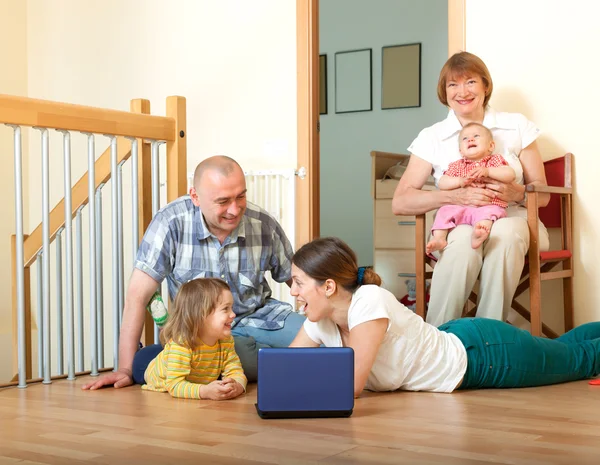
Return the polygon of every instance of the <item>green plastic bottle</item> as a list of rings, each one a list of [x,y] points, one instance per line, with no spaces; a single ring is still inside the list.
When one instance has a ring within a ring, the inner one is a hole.
[[[168,312],[161,295],[157,290],[153,295],[148,304],[146,308],[149,311],[158,327],[162,327],[166,323],[168,316]]]

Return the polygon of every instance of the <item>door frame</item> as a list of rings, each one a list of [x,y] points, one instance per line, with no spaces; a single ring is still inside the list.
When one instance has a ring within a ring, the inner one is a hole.
[[[320,235],[320,150],[319,127],[319,78],[318,74],[319,54],[319,0],[296,0],[297,52],[297,170],[305,169],[306,177],[296,176],[296,218],[295,249]],[[448,0],[448,56],[465,49],[465,0]]]

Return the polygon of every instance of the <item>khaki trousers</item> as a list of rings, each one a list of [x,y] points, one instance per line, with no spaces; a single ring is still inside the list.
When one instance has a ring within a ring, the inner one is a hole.
[[[440,253],[432,278],[427,318],[427,322],[437,327],[444,323],[461,317],[463,308],[478,277],[480,278],[479,297],[477,316],[505,321],[508,315],[513,297],[521,275],[529,245],[529,235],[526,217],[526,209],[521,206],[512,206],[507,209],[507,217],[496,221],[493,225],[489,237],[478,250],[471,247],[472,226],[466,225],[457,226],[448,235],[448,246]],[[540,250],[548,250],[549,246],[548,232],[540,221],[539,226],[539,238]]]

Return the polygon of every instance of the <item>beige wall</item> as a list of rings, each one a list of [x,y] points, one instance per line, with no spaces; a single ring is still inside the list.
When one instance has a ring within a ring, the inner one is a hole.
[[[4,177],[0,185],[0,198],[4,199],[2,210],[2,215],[5,220],[0,223],[0,262],[4,264],[0,269],[0,295],[5,296],[0,302],[0,382],[13,376],[11,364],[12,350],[12,316],[11,297],[10,246],[10,236],[15,233],[14,227],[13,136],[13,130],[0,124],[0,150],[1,162],[4,169]],[[0,94],[27,95],[27,54],[26,1],[0,0],[0,68]],[[26,133],[22,139],[26,141]]]
[[[598,142],[598,110],[600,103],[597,80],[599,70],[597,52],[600,36],[597,19],[600,15],[600,4],[583,0],[567,2],[556,0],[512,0],[494,1],[466,0],[466,49],[480,56],[487,63],[494,80],[494,95],[491,102],[496,109],[522,112],[544,131],[539,144],[545,159],[553,158],[569,151],[575,155],[576,194],[574,206],[575,250],[575,324],[600,319],[600,270],[596,262],[600,252],[596,237],[600,228],[597,203],[600,196]]]
[[[164,115],[166,96],[181,95],[187,98],[188,172],[203,158],[216,154],[226,154],[237,159],[245,169],[290,168],[296,166],[296,2],[275,0],[228,0],[217,2],[190,0],[106,0],[102,2],[83,2],[79,0],[0,0],[1,21],[10,27],[0,29],[2,43],[22,47],[17,51],[4,47],[0,53],[0,85],[7,79],[21,83],[22,87],[2,88],[1,92],[72,103],[127,110],[132,97],[150,99],[153,114]],[[29,136],[31,169],[28,173],[29,198],[39,200],[31,203],[28,219],[33,227],[41,221],[40,132],[31,130]],[[61,136],[50,130],[51,209],[63,195]],[[85,137],[72,133],[72,179],[77,180],[87,169]],[[104,191],[105,233],[110,232],[110,186]],[[105,279],[105,308],[112,313],[111,279],[109,273]],[[19,74],[4,66],[8,52],[23,70]],[[3,370],[10,365],[10,359],[0,355],[0,383],[6,378]],[[108,146],[108,138],[96,136],[96,150],[98,154]],[[107,336],[105,355],[108,366],[112,364],[111,337]],[[126,242],[125,276],[131,271],[131,251]],[[112,259],[108,237],[104,249],[105,265]],[[10,320],[3,319],[2,330],[11,335]],[[55,274],[55,253],[51,249],[51,275]],[[51,282],[51,306],[55,300],[55,283]],[[5,295],[10,295],[8,270],[5,285]],[[124,187],[125,215],[130,210]],[[129,170],[125,168],[124,183],[128,186]],[[109,330],[111,317],[107,315],[104,326]],[[5,15],[11,8],[21,15]],[[32,286],[35,291],[35,272],[32,268]],[[88,308],[88,296],[84,300],[85,315]],[[87,219],[84,215],[84,236],[87,230]],[[53,322],[53,351],[55,342],[55,327]],[[17,30],[23,39],[16,42]],[[84,241],[84,261],[88,252]],[[84,268],[84,284],[89,279]],[[34,355],[34,374],[38,368]],[[34,317],[36,301],[33,294]]]

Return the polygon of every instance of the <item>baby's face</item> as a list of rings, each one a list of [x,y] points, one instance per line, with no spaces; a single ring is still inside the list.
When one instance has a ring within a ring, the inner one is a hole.
[[[478,126],[472,126],[461,131],[459,138],[459,147],[461,155],[465,158],[471,160],[477,160],[491,154],[494,146],[492,138],[489,136],[488,132]]]

